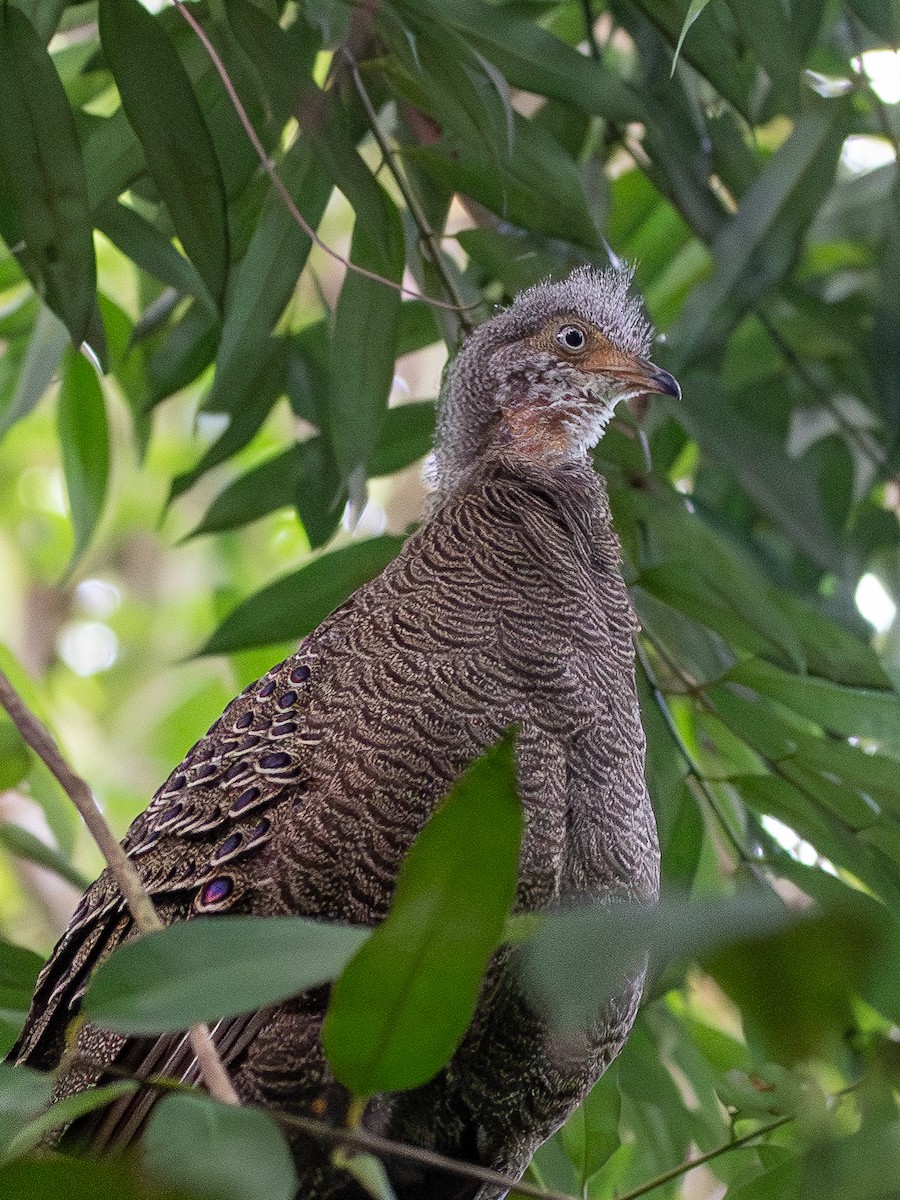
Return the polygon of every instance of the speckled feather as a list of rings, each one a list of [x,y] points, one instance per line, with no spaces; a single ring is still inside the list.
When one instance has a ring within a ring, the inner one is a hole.
[[[638,302],[627,294],[629,274],[584,270],[559,283],[535,287],[475,332],[449,372],[435,455],[436,496],[427,521],[382,574],[357,592],[303,641],[298,651],[235,699],[134,822],[123,842],[166,923],[205,913],[297,914],[372,925],[387,913],[401,860],[436,805],[462,771],[514,721],[519,722],[518,773],[526,825],[519,875],[518,908],[533,911],[574,895],[657,895],[658,855],[654,822],[643,779],[643,739],[634,684],[635,619],[623,581],[603,482],[592,471],[583,445],[598,438],[620,392],[525,344],[531,332],[555,315],[578,314],[628,354],[645,355],[650,333]],[[516,1174],[570,1112],[619,1049],[634,1017],[641,981],[631,981],[581,1040],[554,1038],[524,1000],[504,952],[491,967],[473,1023],[448,1068],[413,1093],[375,1098],[365,1120],[376,1131]],[[330,1075],[317,1039],[328,992],[322,988],[265,1012],[219,1025],[214,1034],[242,1099],[292,1112],[342,1118],[348,1097]],[[57,1065],[92,968],[133,930],[115,884],[106,871],[86,894],[39,981],[33,1007],[13,1055],[44,1069]],[[78,1035],[79,1050],[97,1066],[73,1065],[57,1086],[60,1096],[88,1086],[110,1062],[196,1081],[197,1069],[183,1037],[124,1040],[85,1025]],[[579,416],[571,454],[551,461],[520,452],[506,425],[506,404],[529,396],[567,399],[592,415],[592,434]],[[363,1194],[311,1144],[298,1140],[295,1149],[305,1198],[350,1200]],[[101,1146],[119,1145],[138,1134],[154,1095],[139,1092],[88,1124],[83,1131]],[[400,1199],[495,1197],[495,1190],[390,1164]]]

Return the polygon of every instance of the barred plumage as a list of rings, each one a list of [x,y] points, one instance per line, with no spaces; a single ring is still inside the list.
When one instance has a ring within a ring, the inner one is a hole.
[[[401,860],[435,806],[462,771],[514,721],[520,723],[518,770],[526,827],[519,873],[518,908],[532,911],[575,895],[656,896],[659,848],[643,777],[643,738],[634,683],[634,616],[621,574],[604,483],[591,469],[587,450],[600,437],[618,399],[649,391],[678,392],[673,379],[646,361],[650,331],[637,301],[627,295],[630,274],[579,269],[565,282],[535,287],[476,331],[448,373],[434,461],[435,497],[427,520],[391,565],[323,622],[292,655],[232,702],[132,825],[123,842],[167,923],[205,913],[293,914],[371,924],[386,915]],[[581,1042],[555,1040],[521,994],[504,953],[492,965],[475,1018],[450,1065],[413,1093],[375,1098],[365,1122],[380,1132],[514,1173],[523,1170],[534,1148],[563,1121],[619,1049],[633,1020],[641,985],[628,985]],[[215,1036],[242,1099],[303,1114],[325,1102],[332,1118],[341,1119],[347,1098],[328,1072],[318,1038],[327,992],[321,988],[271,1010],[221,1024]],[[55,1067],[92,968],[132,930],[115,885],[106,871],[86,894],[39,982],[32,1011],[14,1053],[20,1062]],[[126,1041],[85,1025],[79,1047],[98,1067],[75,1066],[60,1080],[60,1095],[88,1086],[109,1062],[196,1079],[196,1066],[182,1038]],[[360,1197],[361,1189],[331,1167],[315,1145],[297,1141],[303,1195],[314,1200]],[[139,1132],[154,1097],[138,1093],[93,1121],[89,1134],[101,1146],[122,1144]],[[492,1189],[391,1165],[399,1197],[495,1197]]]

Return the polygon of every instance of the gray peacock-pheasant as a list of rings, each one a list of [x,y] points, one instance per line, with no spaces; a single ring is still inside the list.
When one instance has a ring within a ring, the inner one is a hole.
[[[575,897],[657,897],[659,858],[654,820],[643,777],[644,744],[634,680],[635,618],[624,583],[604,484],[588,457],[621,400],[647,393],[680,394],[674,378],[648,361],[651,331],[625,271],[578,269],[565,281],[536,286],[476,330],[448,371],[439,417],[429,515],[388,568],[327,618],[289,658],[234,700],[134,822],[123,841],[166,923],[205,913],[293,914],[372,925],[386,916],[402,857],[457,776],[513,723],[518,723],[517,771],[525,824],[516,898],[519,911],[533,911]],[[518,1176],[536,1147],[559,1126],[621,1048],[635,1015],[641,984],[626,985],[579,1043],[559,1041],[525,1000],[507,958],[500,954],[491,966],[474,1019],[449,1065],[416,1091],[374,1098],[363,1121],[379,1133]],[[218,1025],[216,1041],[242,1100],[277,1110],[343,1119],[349,1097],[330,1074],[319,1038],[328,992],[318,988],[281,1005]],[[133,930],[112,877],[106,872],[90,887],[39,981],[31,1013],[11,1057],[41,1069],[56,1067],[91,970]],[[126,1039],[85,1024],[78,1033],[79,1057],[57,1086],[66,1095],[97,1082],[107,1065],[195,1080],[197,1070],[183,1038]],[[354,1200],[365,1194],[314,1143],[299,1139],[294,1146],[304,1198]],[[400,1200],[494,1198],[497,1190],[419,1168],[389,1166]],[[148,1090],[126,1097],[93,1121],[89,1134],[98,1147],[120,1146],[138,1135],[155,1098]]]

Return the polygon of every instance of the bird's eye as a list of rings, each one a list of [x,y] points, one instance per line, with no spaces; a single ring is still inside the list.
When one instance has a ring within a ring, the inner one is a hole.
[[[584,330],[575,325],[563,325],[556,334],[557,341],[562,348],[571,353],[578,353],[586,347],[586,336]]]

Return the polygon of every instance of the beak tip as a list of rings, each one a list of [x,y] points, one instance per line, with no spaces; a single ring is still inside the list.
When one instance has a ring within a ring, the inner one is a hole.
[[[682,391],[680,385],[673,375],[664,370],[657,368],[656,373],[656,381],[659,387],[660,392],[672,396],[676,401],[680,401],[682,397]]]

